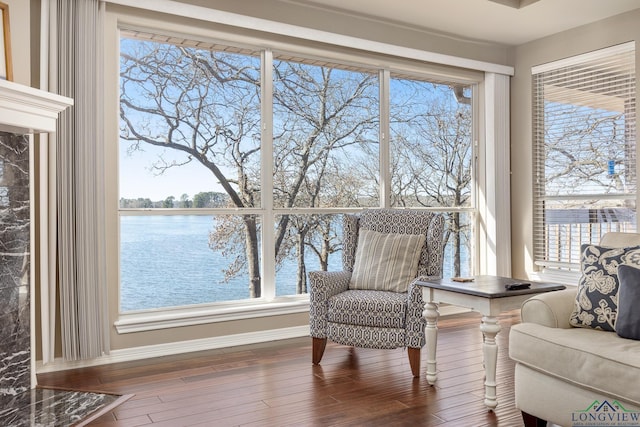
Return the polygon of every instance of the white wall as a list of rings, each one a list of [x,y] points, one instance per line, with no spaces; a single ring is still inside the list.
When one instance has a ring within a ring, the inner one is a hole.
[[[30,50],[30,43],[31,39],[30,32],[30,4],[29,0],[2,0],[9,6],[10,26],[10,31],[13,71],[13,81],[26,85],[31,85],[30,74],[31,65]]]
[[[382,22],[372,18],[370,19],[332,12],[316,8],[302,2],[269,0],[175,0],[180,2],[214,8],[225,11],[326,31],[375,41],[451,55],[499,64],[508,65],[510,49],[504,45],[469,39],[451,34],[444,34],[419,28]],[[394,2],[389,1],[390,8]],[[362,14],[366,15],[365,9]]]

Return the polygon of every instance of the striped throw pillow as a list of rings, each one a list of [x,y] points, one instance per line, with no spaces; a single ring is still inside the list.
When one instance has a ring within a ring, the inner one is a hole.
[[[349,288],[354,289],[378,290],[400,292],[406,292],[411,281],[416,277],[421,250],[425,240],[425,235],[400,234],[386,234],[360,228],[358,238],[354,266]]]

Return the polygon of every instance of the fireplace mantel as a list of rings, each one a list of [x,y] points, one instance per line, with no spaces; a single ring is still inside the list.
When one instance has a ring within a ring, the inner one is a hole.
[[[35,247],[33,227],[34,219],[34,140],[30,134],[56,132],[56,122],[60,113],[74,103],[72,99],[5,80],[0,80],[0,219],[0,315],[3,321],[0,330],[0,340],[3,344],[0,365],[0,408],[14,407],[22,396],[31,395],[26,392],[36,384],[34,352],[35,347],[34,330],[35,321],[34,300],[34,265],[31,253]],[[41,138],[40,144],[47,144],[47,139]]]
[[[0,131],[21,134],[55,132],[58,114],[73,104],[73,99],[47,92],[5,80],[0,80]]]

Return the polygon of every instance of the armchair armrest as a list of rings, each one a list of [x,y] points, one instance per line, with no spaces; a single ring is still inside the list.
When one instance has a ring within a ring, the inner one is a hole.
[[[326,338],[328,302],[329,298],[337,294],[348,290],[349,283],[351,276],[351,272],[345,271],[336,272],[320,271],[309,272],[310,290],[309,288],[310,300],[310,335],[315,338]]]
[[[352,273],[347,271],[330,272],[328,271],[314,271],[309,272],[310,286],[310,299],[320,298],[322,300],[327,300],[332,296],[345,291],[348,290],[349,283]]]
[[[569,319],[574,307],[577,291],[577,287],[563,290],[545,293],[537,295],[527,300],[522,304],[521,311],[521,316],[522,322],[536,323],[548,327],[565,329],[570,328]]]
[[[422,348],[426,342],[425,334],[426,320],[423,315],[424,307],[424,303],[422,295],[422,287],[415,284],[417,280],[424,280],[425,276],[413,280],[408,287],[408,302],[406,318],[406,336],[405,343],[406,347],[415,348]]]

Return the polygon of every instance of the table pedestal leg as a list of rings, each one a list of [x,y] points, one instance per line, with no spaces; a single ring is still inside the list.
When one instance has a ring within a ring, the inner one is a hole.
[[[435,384],[437,380],[436,363],[437,333],[438,329],[437,324],[439,313],[437,304],[432,302],[427,303],[423,314],[427,321],[426,329],[425,329],[427,353],[427,370],[426,377],[429,384],[431,385]]]
[[[498,348],[495,337],[501,329],[497,317],[485,316],[482,319],[481,329],[484,338],[483,351],[485,374],[485,398],[484,403],[491,411],[497,406],[496,387],[496,372]]]

